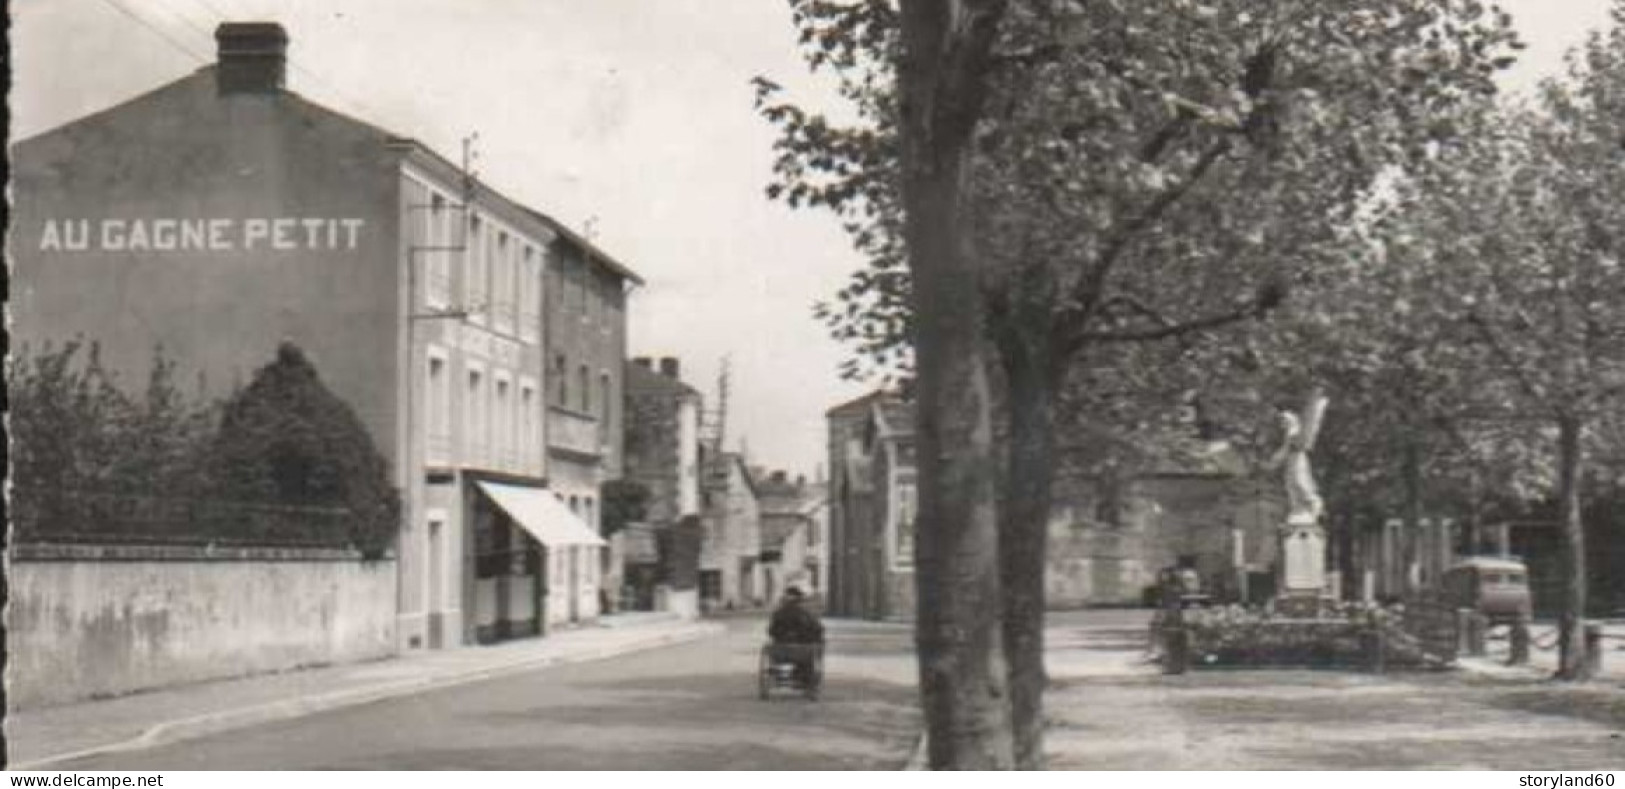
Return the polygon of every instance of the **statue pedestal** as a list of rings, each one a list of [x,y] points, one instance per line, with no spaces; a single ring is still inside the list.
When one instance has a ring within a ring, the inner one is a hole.
[[[1325,531],[1312,519],[1295,519],[1288,522],[1280,535],[1281,581],[1278,590],[1276,607],[1278,612],[1288,616],[1314,616],[1318,614],[1323,598],[1327,597],[1328,578],[1325,566]]]

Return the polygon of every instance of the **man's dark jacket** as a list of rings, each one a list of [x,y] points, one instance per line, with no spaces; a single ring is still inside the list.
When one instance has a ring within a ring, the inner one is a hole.
[[[769,636],[775,643],[802,644],[823,643],[824,628],[813,613],[798,605],[783,605],[774,612],[770,622]]]

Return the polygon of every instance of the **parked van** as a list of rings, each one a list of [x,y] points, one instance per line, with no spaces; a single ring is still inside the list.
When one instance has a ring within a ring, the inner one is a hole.
[[[1471,557],[1459,561],[1444,574],[1443,588],[1450,601],[1458,607],[1474,609],[1486,616],[1492,624],[1510,622],[1531,617],[1532,605],[1527,568],[1520,559],[1506,557]]]

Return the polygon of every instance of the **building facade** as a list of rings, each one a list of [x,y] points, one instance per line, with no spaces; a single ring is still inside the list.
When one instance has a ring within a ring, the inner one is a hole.
[[[287,340],[302,348],[334,392],[353,407],[391,467],[405,507],[394,556],[398,593],[395,635],[400,649],[430,648],[530,634],[597,615],[601,545],[590,504],[569,509],[569,496],[591,496],[587,483],[615,472],[616,393],[620,364],[606,361],[624,345],[625,285],[636,276],[550,219],[505,197],[425,146],[307,101],[284,88],[286,34],[275,24],[227,24],[219,29],[220,62],[138,98],[18,144],[13,151],[18,200],[12,241],[14,330],[18,343],[36,348],[78,337],[100,343],[103,362],[134,381],[142,378],[158,345],[214,397],[225,396]],[[569,348],[600,372],[594,396],[611,403],[610,413],[587,432],[551,418],[555,348]],[[553,272],[573,266],[596,276],[592,343],[547,323]],[[592,447],[579,460],[600,465],[591,475],[559,462],[567,492],[551,490],[555,443],[575,450],[577,433],[592,432]]]
[[[757,487],[760,511],[763,578],[763,598],[769,601],[776,600],[787,588],[794,587],[811,596],[822,597],[825,573],[822,554],[827,540],[823,532],[823,515],[826,508],[824,488],[801,477],[791,480],[784,471],[760,473]]]
[[[650,610],[668,606],[685,613],[698,610],[698,598],[693,590],[658,590],[672,573],[661,565],[661,534],[667,535],[668,554],[672,529],[685,519],[699,519],[701,512],[700,462],[700,426],[702,399],[698,391],[682,381],[679,360],[667,356],[657,361],[642,356],[625,365],[624,410],[625,429],[624,478],[648,490],[644,523],[628,526],[620,538],[625,547],[622,598],[629,607]]]
[[[828,493],[828,609],[835,615],[875,619],[913,617],[915,593],[914,560],[914,531],[917,496],[912,411],[897,393],[881,390],[838,406],[827,413],[831,470]]]
[[[1239,469],[1239,462],[1223,444],[1194,448],[1188,461],[1176,467],[1148,469],[1119,477],[1102,477],[1062,470],[1054,482],[1044,574],[1047,602],[1051,608],[1140,605],[1163,568],[1186,564],[1197,569],[1207,590],[1224,599],[1250,599],[1270,592],[1277,549],[1273,538],[1282,513],[1281,502]],[[837,615],[875,619],[913,617],[916,595],[913,565],[917,487],[912,408],[893,392],[878,391],[828,411],[831,478],[829,482],[829,609]]]
[[[575,234],[548,220],[558,234],[548,254],[544,309],[548,387],[547,425],[548,475],[550,485],[584,521],[598,530],[601,521],[600,488],[604,482],[623,476],[624,378],[628,289],[642,283],[636,275]]]
[[[626,416],[624,478],[637,482],[650,490],[646,519],[655,528],[669,527],[683,517],[701,514],[699,426],[703,399],[698,390],[682,381],[679,360],[668,357],[659,359],[658,370],[653,359],[639,356],[626,366],[625,407]]]

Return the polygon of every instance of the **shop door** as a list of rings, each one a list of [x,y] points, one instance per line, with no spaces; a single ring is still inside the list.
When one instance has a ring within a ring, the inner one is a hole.
[[[569,601],[569,622],[576,623],[580,618],[580,555],[581,551],[573,546],[566,549],[568,568],[568,584],[567,593]]]
[[[430,521],[428,526],[427,609],[429,613],[428,626],[428,644],[430,649],[439,649],[444,647],[444,630],[443,567],[442,524],[438,521]]]

